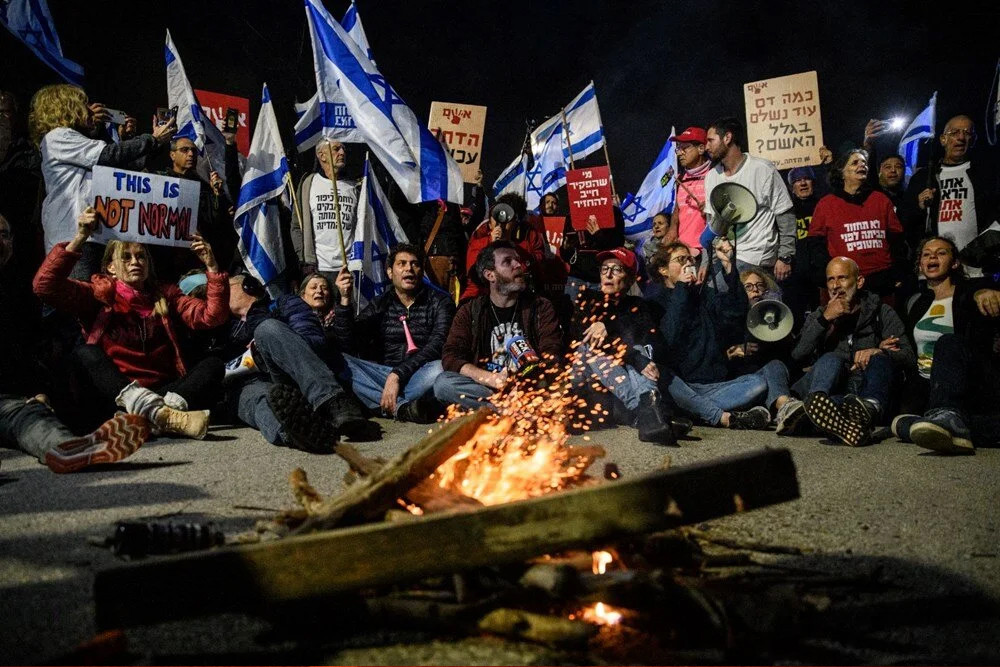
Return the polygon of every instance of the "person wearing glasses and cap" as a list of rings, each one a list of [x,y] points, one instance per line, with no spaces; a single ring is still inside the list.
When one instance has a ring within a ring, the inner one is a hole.
[[[705,177],[711,167],[711,162],[706,154],[706,132],[703,128],[691,126],[675,137],[675,147],[678,163],[682,170],[677,179],[678,185],[676,204],[670,218],[670,227],[661,243],[665,245],[679,240],[687,245],[697,257],[701,252],[700,237],[706,226]]]

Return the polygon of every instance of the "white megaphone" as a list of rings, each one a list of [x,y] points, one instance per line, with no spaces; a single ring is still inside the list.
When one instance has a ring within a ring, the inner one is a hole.
[[[767,299],[759,302],[750,308],[746,320],[746,326],[749,333],[758,340],[764,342],[774,342],[782,340],[791,333],[794,323],[794,317],[789,307],[780,301],[771,299]]]
[[[726,236],[731,226],[738,224],[745,224],[756,216],[758,209],[758,202],[750,190],[740,184],[732,182],[726,182],[718,185],[713,188],[709,197],[709,203],[713,213],[709,225],[713,233],[717,236]]]

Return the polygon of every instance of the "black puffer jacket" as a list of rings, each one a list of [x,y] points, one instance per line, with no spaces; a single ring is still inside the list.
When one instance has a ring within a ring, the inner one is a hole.
[[[443,347],[456,309],[449,297],[442,293],[422,287],[413,304],[407,309],[399,299],[393,288],[377,297],[356,317],[352,306],[345,307],[336,302],[332,332],[342,352],[391,366],[403,386],[423,364],[441,359]],[[407,344],[401,317],[405,317],[417,350],[411,354],[406,354]]]
[[[595,290],[585,290],[579,297],[569,331],[570,341],[579,341],[592,322],[602,322],[607,329],[606,346],[610,347],[619,343],[626,346],[625,362],[640,372],[652,361],[664,359],[663,340],[657,330],[657,324],[661,316],[658,305],[636,296],[623,295],[617,299],[606,298],[602,292]],[[638,350],[635,346],[641,346],[644,350]]]

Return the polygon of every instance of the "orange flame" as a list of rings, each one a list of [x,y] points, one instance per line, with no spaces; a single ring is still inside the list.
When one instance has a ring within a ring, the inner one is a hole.
[[[595,574],[606,574],[607,566],[612,563],[614,559],[611,553],[607,551],[596,551],[592,553],[592,572]]]
[[[598,602],[593,605],[586,607],[578,614],[570,614],[569,617],[572,621],[577,618],[594,624],[611,626],[618,625],[621,621],[623,617],[622,613],[617,611],[612,607],[601,602]]]

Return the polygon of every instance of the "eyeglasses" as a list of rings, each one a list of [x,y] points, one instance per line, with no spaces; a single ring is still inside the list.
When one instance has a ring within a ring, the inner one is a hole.
[[[674,257],[669,260],[670,263],[677,263],[682,265],[695,263],[695,258],[689,255],[681,256]]]
[[[766,290],[767,285],[763,282],[748,282],[743,284],[746,291],[755,291],[762,292]]]
[[[179,147],[175,149],[173,149],[177,152],[183,153],[186,154],[193,153],[195,149],[193,148],[195,147]]]
[[[975,131],[958,128],[954,128],[944,132],[944,135],[954,137],[962,136],[970,138],[975,136]]]
[[[617,265],[609,265],[600,267],[600,275],[623,275],[626,273],[626,269],[621,266]]]

